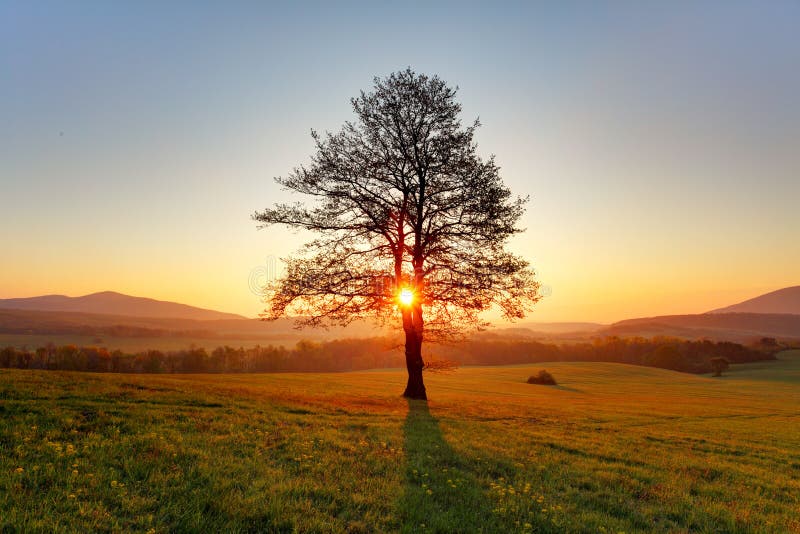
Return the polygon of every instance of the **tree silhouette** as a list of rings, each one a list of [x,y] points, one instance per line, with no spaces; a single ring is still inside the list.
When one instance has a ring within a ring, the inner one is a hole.
[[[311,133],[317,148],[309,164],[275,180],[284,188],[310,197],[312,204],[280,204],[252,216],[263,227],[276,223],[313,232],[317,236],[286,262],[285,275],[271,286],[263,318],[270,319],[288,315],[296,316],[302,325],[345,324],[362,317],[373,317],[384,323],[400,315],[405,336],[405,352],[408,377],[405,397],[427,399],[422,374],[424,366],[421,350],[423,338],[450,336],[482,324],[480,313],[496,306],[507,319],[522,318],[538,299],[538,285],[527,262],[503,249],[509,237],[522,231],[517,225],[527,199],[514,197],[503,183],[493,157],[485,160],[478,156],[474,134],[480,122],[464,128],[459,118],[461,106],[456,100],[456,91],[435,75],[430,77],[408,69],[374,81],[374,89],[350,100],[357,120],[345,123],[339,133]]]

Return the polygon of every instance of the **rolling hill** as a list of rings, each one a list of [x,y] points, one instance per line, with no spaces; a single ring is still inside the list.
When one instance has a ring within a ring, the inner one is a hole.
[[[647,337],[658,336],[668,336],[692,339],[705,338],[741,342],[748,342],[760,337],[771,337],[796,340],[800,338],[800,315],[786,314],[734,313],[708,313],[706,314],[677,315],[630,319],[617,322],[604,329],[597,332],[597,335],[626,337],[637,336]]]
[[[794,286],[781,289],[729,306],[708,312],[712,314],[738,313],[781,314],[791,314],[800,315],[800,286]]]
[[[706,338],[742,342],[748,342],[759,337],[773,337],[788,340],[800,340],[800,285],[781,289],[732,305],[701,314],[674,315],[627,319],[595,331],[595,335],[627,337],[638,336],[646,337],[659,336],[669,336],[689,339]]]
[[[77,297],[71,297],[63,295],[49,295],[25,298],[0,299],[0,309],[32,310],[41,311],[74,312],[115,315],[119,316],[203,320],[219,320],[244,319],[243,316],[190,306],[183,304],[140,297],[136,297],[110,291],[106,291]]]
[[[508,327],[509,328],[528,330],[535,333],[550,334],[561,334],[584,333],[589,333],[597,331],[608,325],[590,322],[521,322]]]
[[[145,317],[77,312],[5,309],[0,308],[0,347],[8,345],[21,347],[40,346],[52,341],[57,344],[101,345],[111,349],[138,350],[153,348],[168,350],[184,348],[193,344],[209,348],[225,345],[245,346],[264,345],[277,345],[292,346],[301,340],[326,341],[336,339],[373,337],[385,334],[384,330],[364,321],[355,322],[345,327],[333,327],[326,329],[297,329],[294,320],[286,318],[270,322],[245,318],[206,320],[156,317]]]
[[[293,345],[302,338],[323,341],[339,338],[363,338],[385,335],[390,332],[365,321],[357,321],[345,328],[311,329],[297,330],[291,318],[268,322],[182,304],[120,294],[113,292],[102,292],[80,297],[55,295],[27,298],[0,299],[0,343],[22,346],[41,344],[51,339],[61,342],[85,344],[97,343],[128,348],[185,346],[194,343],[206,346],[272,344]],[[764,336],[792,342],[800,340],[800,285],[772,292],[736,305],[702,314],[661,316],[628,319],[609,325],[593,323],[544,323],[528,322],[498,325],[483,335],[499,339],[533,339],[553,343],[576,342],[611,336],[626,337],[645,337],[662,336],[748,343]],[[748,309],[771,310],[770,312],[747,312]],[[791,313],[778,313],[772,310],[795,310]]]

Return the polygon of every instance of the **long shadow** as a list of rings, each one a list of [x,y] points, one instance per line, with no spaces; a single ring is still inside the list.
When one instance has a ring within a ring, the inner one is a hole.
[[[563,391],[565,391],[577,393],[583,393],[583,391],[578,389],[566,386],[560,385],[555,385],[550,387]]]
[[[493,506],[474,473],[476,468],[455,453],[445,440],[438,422],[431,414],[425,401],[408,400],[409,410],[404,426],[406,461],[406,481],[404,493],[399,502],[402,521],[401,531],[409,533],[426,532],[499,532],[503,530],[493,511]]]

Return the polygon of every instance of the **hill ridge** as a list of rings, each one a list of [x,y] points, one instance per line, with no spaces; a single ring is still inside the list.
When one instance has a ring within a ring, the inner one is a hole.
[[[760,295],[735,304],[709,311],[708,314],[733,313],[750,313],[787,314],[800,315],[800,285],[783,288]]]
[[[53,294],[31,297],[0,299],[0,309],[8,309],[46,311],[77,312],[124,316],[204,320],[239,319],[247,319],[243,316],[175,302],[129,295],[113,291],[102,291],[74,297]]]

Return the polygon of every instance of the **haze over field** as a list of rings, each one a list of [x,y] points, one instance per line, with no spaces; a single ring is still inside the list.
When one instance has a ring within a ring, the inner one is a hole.
[[[419,11],[381,4],[343,5],[156,5],[145,3],[93,3],[88,10],[62,3],[3,2],[0,6],[0,196],[4,201],[0,298],[53,294],[79,295],[111,290],[255,317],[263,305],[248,284],[252,271],[294,251],[305,238],[277,228],[257,232],[248,216],[273,201],[296,201],[271,180],[307,159],[313,148],[309,129],[333,130],[352,117],[347,100],[379,76],[411,65],[459,85],[465,120],[481,116],[480,153],[496,153],[503,177],[515,193],[533,197],[522,224],[529,231],[513,243],[513,250],[532,262],[549,293],[530,320],[612,322],[633,317],[700,313],[797,283],[800,175],[800,56],[797,52],[797,1],[684,3],[656,6],[633,3],[467,5],[438,3]]]
[[[397,335],[391,328],[381,328],[369,321],[358,321],[345,328],[337,327],[320,330],[296,329],[295,321],[289,318],[268,322],[172,303],[108,292],[77,297],[55,295],[15,299],[0,299],[0,346],[32,347],[53,341],[60,344],[99,345],[112,349],[134,350],[155,349],[163,350],[182,349],[194,344],[211,349],[221,345],[249,347],[258,344],[272,344],[290,347],[303,340],[363,339]],[[610,324],[565,322],[545,323],[526,321],[514,324],[501,323],[484,333],[494,338],[517,341],[533,339],[558,343],[599,339],[611,336],[628,337],[671,336],[686,339],[707,339],[751,343],[765,336],[793,342],[800,341],[800,309],[791,306],[798,287],[782,289],[753,299],[761,313],[738,312],[742,308],[749,309],[752,301],[731,305],[723,310],[701,314],[630,318]]]

